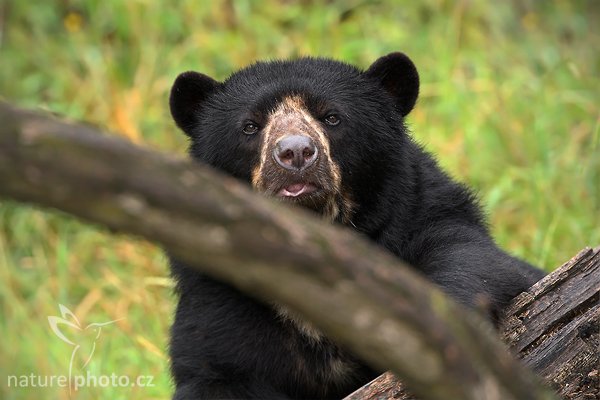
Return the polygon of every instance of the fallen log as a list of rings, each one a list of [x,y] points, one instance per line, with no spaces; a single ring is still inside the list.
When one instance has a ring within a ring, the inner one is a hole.
[[[562,398],[582,400],[600,399],[600,246],[594,249],[586,248],[566,263],[514,299],[506,310],[499,329],[504,342],[508,344],[513,353],[541,376]],[[348,396],[345,400],[416,400],[392,373],[387,372]]]
[[[600,391],[598,371],[600,365],[600,247],[593,249],[584,249],[576,256],[554,272],[514,299],[506,311],[502,327],[503,339],[523,362],[544,377],[559,394],[568,399],[600,399]]]

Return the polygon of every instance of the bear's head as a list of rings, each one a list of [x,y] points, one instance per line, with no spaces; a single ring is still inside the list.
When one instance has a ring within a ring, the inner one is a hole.
[[[376,60],[365,72],[345,63],[319,58],[302,58],[290,61],[259,62],[236,72],[222,83],[198,72],[185,72],[176,79],[170,95],[170,109],[175,122],[191,139],[190,153],[192,157],[249,183],[259,192],[307,207],[332,220],[349,223],[354,213],[367,204],[371,196],[381,190],[391,174],[398,174],[404,159],[402,155],[406,133],[403,119],[412,109],[418,96],[419,78],[415,67],[408,57],[401,53],[393,53]]]

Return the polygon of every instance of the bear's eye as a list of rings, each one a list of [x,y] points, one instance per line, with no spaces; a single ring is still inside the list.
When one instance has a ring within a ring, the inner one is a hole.
[[[243,129],[243,133],[247,135],[252,135],[258,132],[259,128],[259,127],[256,123],[252,122],[248,122],[244,125]]]
[[[331,126],[335,126],[339,124],[341,122],[337,114],[329,114],[324,118],[324,122],[328,125]]]

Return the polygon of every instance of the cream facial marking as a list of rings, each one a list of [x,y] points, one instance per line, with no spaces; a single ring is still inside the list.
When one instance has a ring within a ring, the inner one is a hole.
[[[352,209],[347,206],[353,203],[341,191],[341,173],[339,167],[331,156],[330,143],[320,122],[315,119],[307,109],[302,99],[298,96],[290,96],[283,99],[267,118],[267,123],[263,129],[259,165],[252,171],[252,185],[258,191],[271,195],[275,195],[274,190],[281,190],[284,194],[288,194],[287,190],[274,187],[281,175],[273,155],[273,150],[280,140],[291,135],[304,136],[310,138],[317,148],[318,159],[315,164],[310,167],[318,170],[316,178],[322,183],[327,182],[328,197],[323,205],[322,215],[330,220],[334,220],[342,212],[342,220],[348,220]],[[309,184],[314,182],[307,182],[306,190],[311,191],[316,189]],[[339,199],[344,205],[341,211],[338,204]]]
[[[254,172],[252,182],[255,187],[260,190],[262,182],[262,177],[267,161],[271,156],[272,149],[276,142],[282,137],[289,134],[302,134],[308,136],[320,145],[323,155],[327,161],[332,161],[329,142],[323,131],[322,127],[307,110],[301,98],[297,96],[285,97],[275,110],[269,114],[267,123],[263,131],[263,136],[259,166]],[[341,177],[339,169],[336,163],[331,162],[333,183],[337,188],[341,182]]]

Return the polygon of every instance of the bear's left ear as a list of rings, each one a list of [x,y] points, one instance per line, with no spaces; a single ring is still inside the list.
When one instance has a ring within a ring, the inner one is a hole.
[[[189,71],[181,74],[177,77],[171,90],[169,102],[171,113],[178,127],[184,131],[189,136],[193,136],[193,129],[200,109],[202,104],[215,90],[221,84],[208,76],[194,71]]]
[[[419,76],[416,68],[412,61],[404,54],[396,51],[378,59],[365,71],[365,75],[379,82],[396,99],[399,110],[404,117],[411,111],[415,104],[418,96],[419,88]]]

